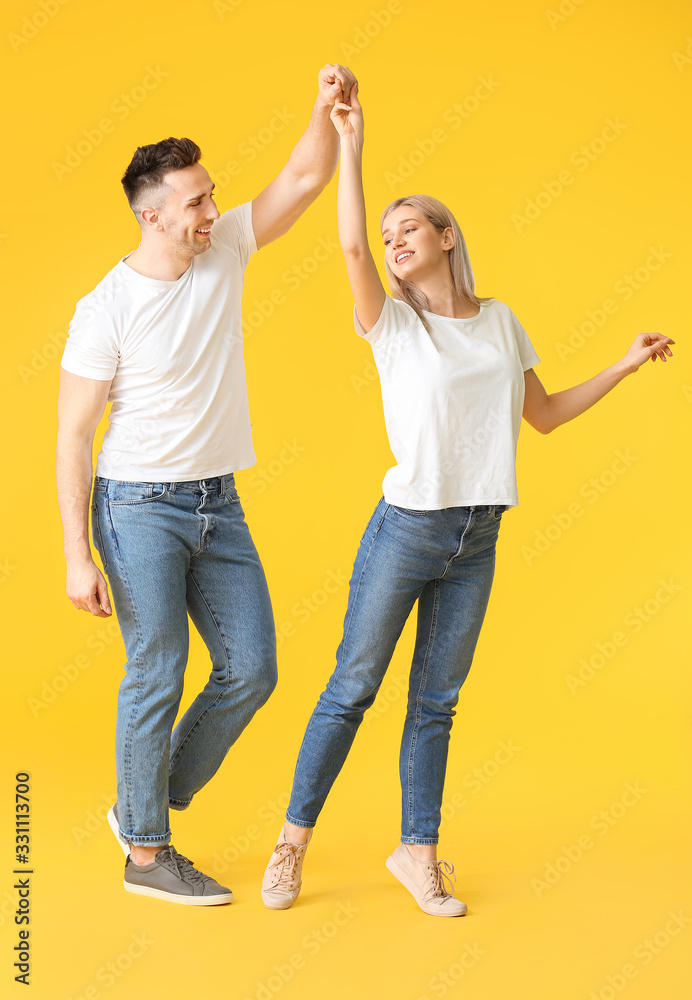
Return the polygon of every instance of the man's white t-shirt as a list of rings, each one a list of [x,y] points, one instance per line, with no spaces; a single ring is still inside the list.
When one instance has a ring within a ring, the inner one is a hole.
[[[252,225],[251,201],[225,212],[212,226],[210,249],[193,259],[187,271],[174,282],[142,276],[122,260],[76,305],[61,366],[77,376],[106,381],[112,379],[109,398],[113,405],[95,473],[106,478],[131,481],[179,481],[206,479],[246,468],[255,464],[243,354],[241,304],[245,266],[257,248]]]
[[[517,505],[516,452],[524,399],[524,372],[540,361],[522,325],[507,305],[495,299],[481,304],[477,316],[461,319],[424,312],[431,329],[429,334],[414,309],[405,302],[387,296],[380,316],[370,332],[365,333],[354,310],[356,331],[371,343],[381,382],[385,420],[391,448],[398,464],[385,474],[383,487],[386,503],[414,510],[435,510],[458,506]]]

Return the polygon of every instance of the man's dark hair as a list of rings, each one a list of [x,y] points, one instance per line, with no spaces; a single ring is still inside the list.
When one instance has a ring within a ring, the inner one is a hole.
[[[121,180],[127,198],[131,208],[138,217],[148,198],[155,190],[163,186],[165,175],[171,171],[185,168],[198,162],[201,156],[201,149],[191,139],[170,137],[156,143],[138,147]]]

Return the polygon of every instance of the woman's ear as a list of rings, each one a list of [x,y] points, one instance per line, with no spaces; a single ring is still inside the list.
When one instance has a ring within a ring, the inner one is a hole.
[[[455,243],[454,233],[452,227],[446,227],[443,233],[443,241],[442,248],[446,251],[450,250],[454,247]]]

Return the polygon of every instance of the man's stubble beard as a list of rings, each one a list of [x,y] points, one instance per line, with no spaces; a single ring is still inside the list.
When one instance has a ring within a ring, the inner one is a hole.
[[[195,240],[194,235],[190,237],[186,234],[181,235],[181,231],[175,224],[171,225],[166,226],[171,247],[175,254],[181,258],[185,259],[200,255],[209,249],[211,245],[211,236],[206,242],[202,243]]]

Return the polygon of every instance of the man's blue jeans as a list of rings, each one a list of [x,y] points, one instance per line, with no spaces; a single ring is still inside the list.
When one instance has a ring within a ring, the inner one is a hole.
[[[265,575],[245,521],[232,474],[196,482],[160,483],[123,482],[96,477],[92,503],[92,534],[108,577],[129,662],[119,692],[116,734],[117,798],[120,834],[135,845],[164,845],[170,841],[169,808],[183,809],[218,769],[228,751],[258,709],[267,699],[277,683],[274,623]],[[172,731],[181,698],[189,645],[188,613],[210,652],[213,669],[208,681]]]
[[[402,843],[437,844],[450,730],[460,689],[469,671],[488,602],[494,571],[496,541],[504,506],[455,507],[436,511],[407,511],[380,500],[362,538],[352,574],[343,637],[337,651],[337,666],[309,721],[298,757],[287,820],[297,826],[313,827],[333,783],[343,765],[365,711],[372,705],[406,620],[418,599],[417,635],[411,670],[407,711],[400,754],[400,777],[402,792]]]

